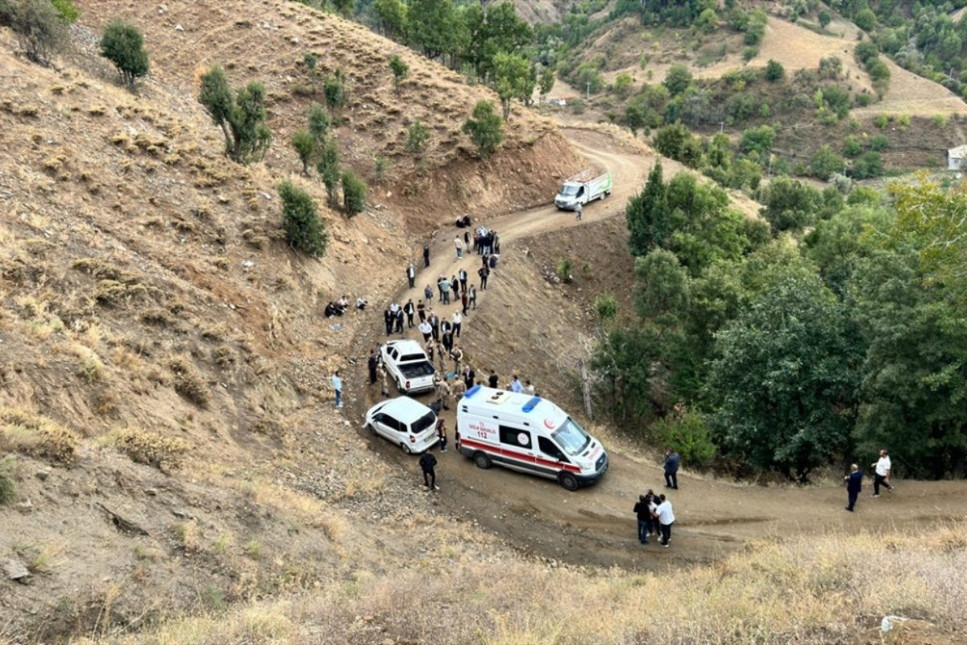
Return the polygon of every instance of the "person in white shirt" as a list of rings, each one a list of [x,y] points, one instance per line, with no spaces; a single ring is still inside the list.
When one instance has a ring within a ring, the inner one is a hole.
[[[660,544],[664,547],[669,547],[672,526],[675,521],[675,518],[671,502],[667,500],[665,495],[661,494],[659,497],[660,502],[655,510],[654,514],[659,524],[660,534]]]
[[[454,237],[454,243],[456,254],[456,259],[461,259],[463,250],[463,243],[459,236]]]
[[[460,337],[462,325],[462,316],[459,311],[455,311],[452,315],[452,328],[454,336]]]
[[[519,393],[523,392],[523,386],[520,381],[518,376],[515,374],[509,388],[512,392]]]
[[[874,485],[874,492],[872,497],[879,497],[879,489],[881,485],[892,491],[893,487],[890,482],[891,468],[891,462],[888,453],[885,449],[881,449],[879,454],[880,456],[877,462],[872,463],[871,466],[875,468]]]

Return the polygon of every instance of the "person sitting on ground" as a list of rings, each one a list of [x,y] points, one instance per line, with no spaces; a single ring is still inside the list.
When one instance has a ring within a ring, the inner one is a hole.
[[[359,296],[356,300],[356,308],[359,310],[364,310],[368,303],[365,297]]]
[[[341,313],[333,301],[329,301],[325,308],[325,317],[330,318],[337,315],[341,315]]]
[[[343,295],[336,301],[336,305],[339,310],[341,315],[347,311],[349,306],[349,302],[347,296]]]

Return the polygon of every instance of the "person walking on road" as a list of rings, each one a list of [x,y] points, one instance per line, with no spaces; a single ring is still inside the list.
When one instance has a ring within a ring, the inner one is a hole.
[[[657,518],[661,535],[660,540],[660,544],[664,547],[669,547],[670,543],[671,533],[675,518],[671,502],[667,500],[665,495],[661,494],[659,497],[660,502],[655,510],[654,516]]]
[[[640,495],[638,501],[634,506],[633,511],[637,515],[638,538],[641,545],[649,544],[647,539],[651,516],[651,511],[644,495]]]
[[[456,259],[458,260],[462,259],[463,247],[463,242],[459,236],[455,236],[454,240],[454,244],[456,253]]]
[[[335,394],[335,407],[338,409],[343,407],[342,398],[342,382],[337,369],[331,377],[331,385]]]
[[[487,290],[487,284],[490,272],[489,266],[483,265],[478,271],[478,275],[480,278],[480,286],[481,290]],[[474,302],[475,300],[475,293],[474,295]]]
[[[429,452],[424,453],[419,462],[422,470],[424,481],[424,485],[427,489],[434,490],[440,490],[436,483],[435,468],[437,461],[434,455]]]
[[[578,203],[575,210],[576,212],[576,218],[577,222],[582,220],[583,211],[582,204]]]
[[[376,383],[377,379],[377,369],[378,361],[374,350],[371,350],[368,359],[367,363],[369,376],[369,382],[371,385]]]
[[[665,451],[664,468],[664,472],[666,487],[674,489],[678,489],[677,474],[680,463],[680,456],[673,449],[669,448]]]
[[[874,491],[872,497],[876,498],[879,497],[879,492],[880,486],[886,487],[888,491],[893,491],[893,487],[890,482],[891,468],[891,462],[887,450],[881,448],[878,461],[870,465],[875,469],[874,478]]]
[[[854,463],[851,467],[850,473],[844,477],[846,483],[848,494],[848,505],[844,508],[848,511],[853,512],[857,500],[862,488],[862,480],[863,474],[858,465]]]
[[[430,265],[430,249],[429,244],[424,244],[423,249],[423,254],[424,268],[428,268]]]
[[[415,269],[412,262],[410,262],[406,271],[406,273],[410,289],[414,288],[415,278]]]
[[[428,306],[432,304],[434,293],[430,285],[427,284],[424,289],[424,296]]]

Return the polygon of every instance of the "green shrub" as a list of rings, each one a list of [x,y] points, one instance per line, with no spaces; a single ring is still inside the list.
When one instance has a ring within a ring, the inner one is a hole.
[[[407,140],[405,147],[405,151],[413,153],[420,153],[424,151],[429,134],[428,130],[418,118],[408,129]]]
[[[861,30],[869,32],[874,28],[876,23],[876,15],[870,8],[866,7],[857,13],[854,18],[854,22]]]
[[[308,176],[309,172],[309,167],[315,152],[317,146],[317,142],[315,138],[307,129],[301,129],[294,132],[291,139],[291,144],[297,153],[303,168],[303,174]]]
[[[352,217],[363,211],[365,208],[366,195],[367,187],[364,181],[356,176],[351,170],[346,170],[341,176],[343,195],[343,203],[345,212],[348,217]]]
[[[496,151],[502,140],[502,121],[499,115],[495,113],[493,103],[482,99],[474,107],[471,118],[467,119],[463,125],[462,129],[464,133],[468,134],[475,145],[481,158],[485,160]]]
[[[277,187],[282,203],[283,228],[287,239],[291,245],[309,255],[316,257],[322,257],[325,253],[328,242],[328,235],[318,216],[316,205],[310,195],[289,181],[284,181]]]
[[[889,146],[889,140],[884,134],[878,134],[871,137],[870,142],[870,149],[876,151],[881,151],[887,149]]]
[[[678,408],[675,412],[654,423],[650,429],[650,434],[653,442],[662,446],[672,446],[680,455],[683,462],[691,467],[705,467],[710,464],[716,453],[716,448],[712,440],[712,433],[703,415],[694,411]]]
[[[140,31],[133,25],[118,21],[112,21],[105,29],[100,42],[101,55],[111,61],[115,66],[124,84],[132,87],[137,79],[147,74],[149,69],[148,56],[143,47],[143,37]]]
[[[391,70],[394,78],[394,90],[398,93],[401,82],[405,79],[409,71],[409,67],[398,55],[394,54],[390,59],[389,64]]]
[[[16,457],[13,455],[5,455],[0,460],[0,505],[4,505],[8,504],[15,498],[16,492],[16,478],[17,468]]]
[[[767,63],[765,70],[765,80],[772,82],[776,82],[781,80],[784,78],[785,72],[784,68],[780,62],[770,59]]]
[[[855,100],[857,107],[866,107],[870,105],[873,101],[873,96],[868,92],[864,91],[855,96]]]
[[[599,318],[603,321],[613,320],[616,316],[618,311],[618,304],[617,300],[613,294],[609,292],[598,294],[594,301],[594,308]]]
[[[571,283],[573,279],[572,271],[573,267],[573,264],[571,260],[567,258],[560,258],[556,268],[556,275],[563,283]]]
[[[226,154],[236,162],[246,163],[262,157],[270,144],[271,134],[266,124],[265,91],[263,84],[251,82],[234,95],[222,68],[216,66],[202,76],[198,101],[205,107],[212,119],[213,123],[222,129],[226,142]]]

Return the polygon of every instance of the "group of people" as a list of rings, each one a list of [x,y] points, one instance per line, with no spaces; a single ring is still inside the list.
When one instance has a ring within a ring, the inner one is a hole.
[[[349,301],[348,296],[344,295],[335,301],[329,301],[325,307],[324,314],[327,318],[344,315],[349,308]],[[361,311],[366,309],[368,302],[365,297],[360,296],[356,298],[356,308]]]
[[[881,449],[879,453],[879,460],[870,464],[874,471],[874,489],[871,498],[878,498],[880,494],[880,488],[883,487],[892,492],[894,487],[891,481],[892,464],[887,450]],[[853,512],[860,493],[862,489],[863,472],[857,464],[853,463],[850,468],[850,472],[844,477],[846,484],[848,496],[848,505],[844,508],[848,511]]]
[[[634,507],[633,512],[637,515],[638,535],[639,542],[643,545],[648,544],[648,538],[652,536],[658,536],[659,544],[667,549],[670,545],[671,533],[675,518],[671,501],[663,494],[655,494],[652,489],[648,489],[646,493],[640,496]]]

